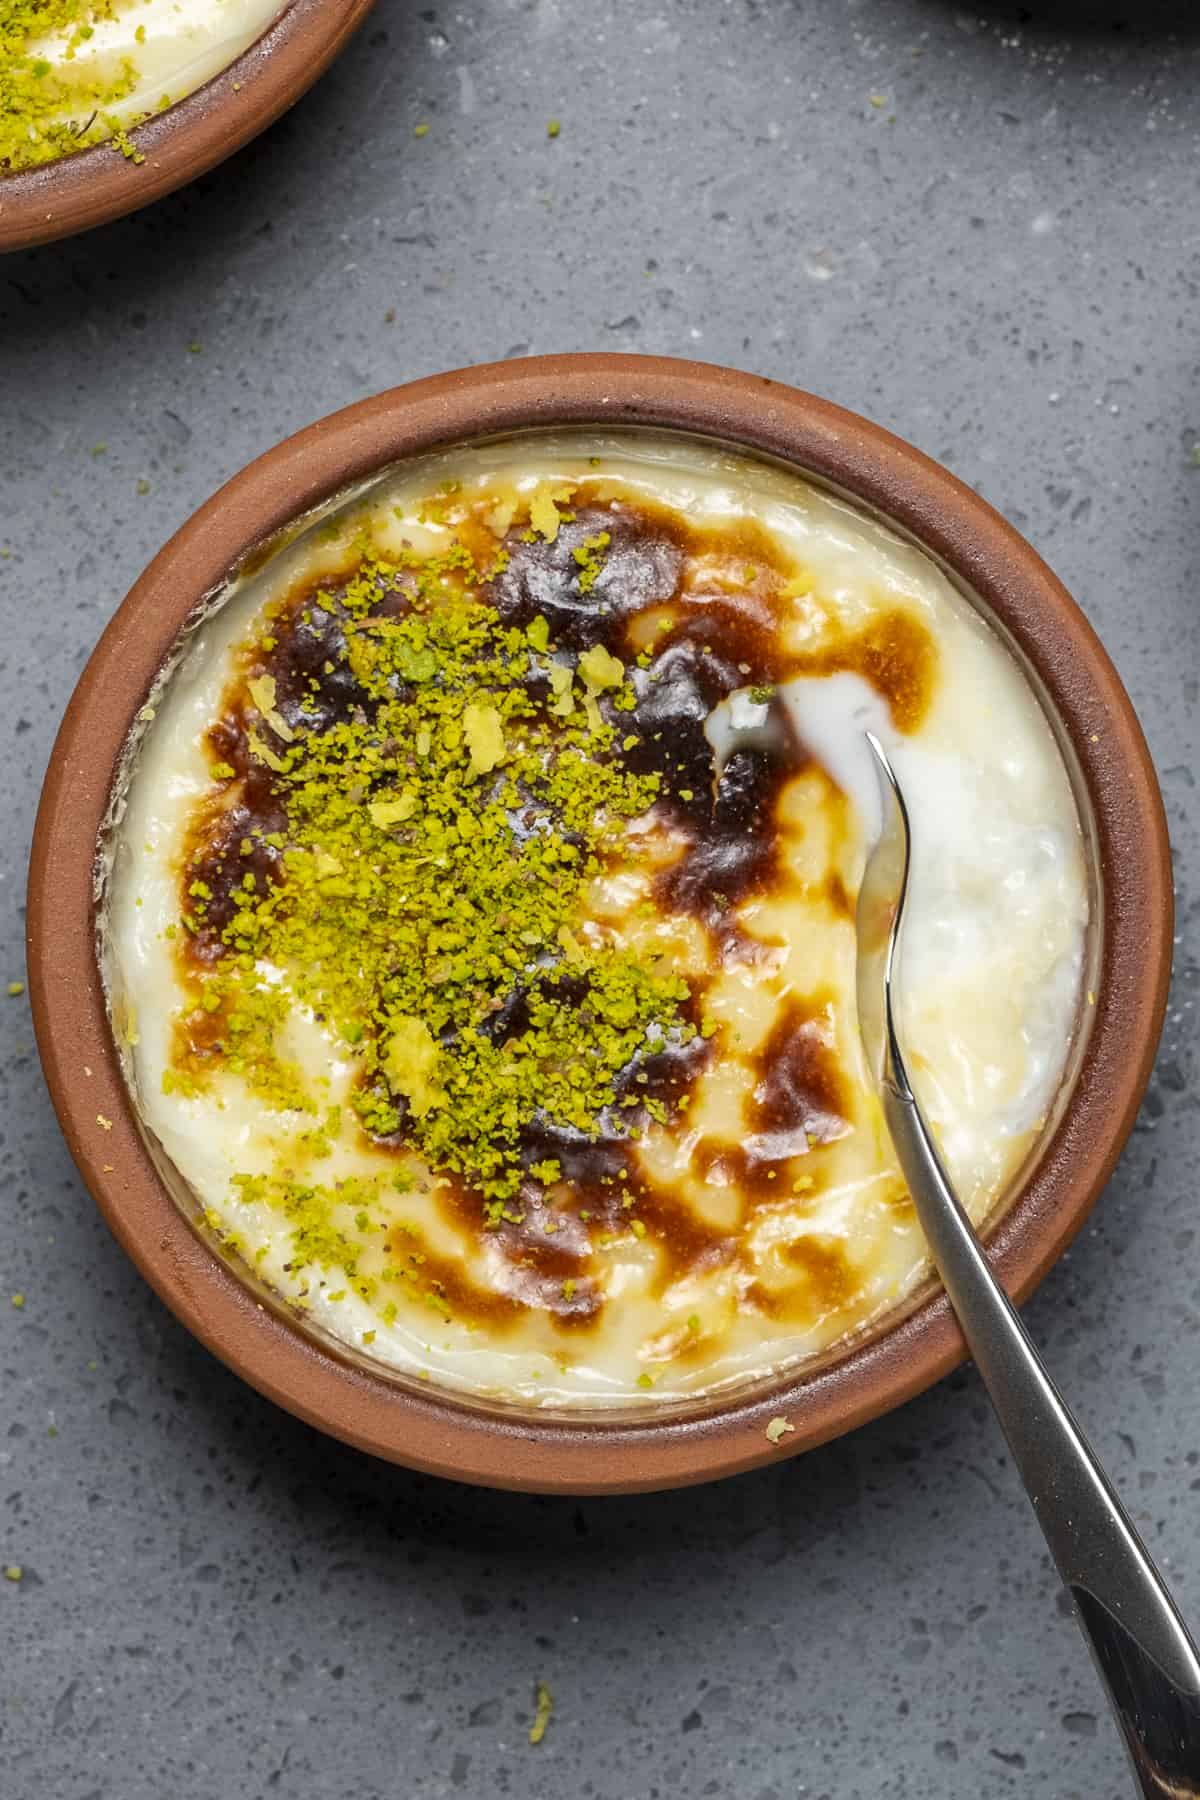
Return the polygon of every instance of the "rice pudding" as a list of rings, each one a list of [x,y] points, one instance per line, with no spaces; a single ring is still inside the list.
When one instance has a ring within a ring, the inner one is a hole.
[[[0,175],[51,161],[80,149],[109,140],[133,161],[142,158],[127,135],[128,129],[188,95],[224,69],[258,39],[281,10],[286,0],[0,0]]]
[[[879,1319],[927,1270],[925,1250],[863,1062],[855,1011],[855,897],[880,806],[863,729],[885,742],[911,805],[915,858],[901,974],[907,1060],[964,1201],[980,1221],[1006,1192],[1051,1114],[1078,1027],[1088,905],[1082,833],[1066,769],[1037,697],[1004,642],[926,556],[843,502],[770,465],[661,434],[538,434],[403,465],[308,523],[214,598],[164,674],[130,746],[105,857],[101,942],[112,1020],[137,1109],[224,1255],[267,1285],[315,1334],[400,1373],[532,1405],[663,1404],[792,1367]]]

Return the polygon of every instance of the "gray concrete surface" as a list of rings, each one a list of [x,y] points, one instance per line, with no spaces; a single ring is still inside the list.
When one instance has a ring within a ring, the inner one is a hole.
[[[201,183],[130,222],[0,265],[0,600],[3,620],[1,978],[21,976],[23,862],[39,783],[62,706],[100,628],[154,549],[222,479],[281,435],[354,398],[423,372],[527,351],[595,347],[700,355],[812,387],[901,431],[982,489],[1050,558],[1097,623],[1140,708],[1163,779],[1179,864],[1180,929],[1173,1003],[1157,1075],[1126,1157],[1086,1232],[1028,1310],[1032,1324],[1195,1621],[1200,1619],[1200,1261],[1196,1076],[1200,478],[1197,318],[1200,53],[1195,8],[1106,0],[1055,9],[934,0],[490,0],[443,7],[382,0],[370,25],[319,87],[265,138]],[[146,1290],[100,1224],[65,1154],[39,1074],[25,1001],[0,988],[4,1108],[0,1171],[0,1563],[24,1566],[20,1583],[0,1582],[0,1793],[8,1800],[485,1800],[624,1800],[1042,1796],[1113,1800],[1129,1791],[1113,1732],[977,1381],[969,1372],[849,1440],[751,1477],[676,1497],[570,1503],[477,1494],[375,1465],[278,1414],[203,1353]],[[544,1743],[526,1742],[537,1679],[557,1703]]]

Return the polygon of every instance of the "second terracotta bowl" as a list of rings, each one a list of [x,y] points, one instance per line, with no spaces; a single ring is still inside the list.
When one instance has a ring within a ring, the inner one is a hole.
[[[552,1416],[443,1394],[374,1370],[315,1340],[217,1255],[161,1175],[133,1112],[108,1020],[96,952],[97,859],[122,752],[136,717],[182,630],[226,579],[298,516],[403,458],[527,429],[564,426],[647,427],[697,434],[786,465],[851,499],[921,545],[1009,640],[1040,696],[1070,771],[1091,854],[1094,990],[1064,1106],[988,1240],[989,1255],[1011,1294],[1025,1297],[1076,1233],[1116,1162],[1148,1079],[1164,1012],[1172,929],[1168,842],[1159,791],[1142,734],[1117,674],[1078,608],[1029,545],[974,493],[911,447],[864,420],[813,397],[748,375],[694,364],[633,357],[579,355],[486,366],[405,386],[336,414],[279,445],[227,483],[164,548],[120,607],[85,670],[58,735],[37,820],[29,891],[28,966],[39,1046],[54,1103],[76,1163],[117,1238],[169,1306],[205,1344],[262,1392],[314,1425],[380,1456],[437,1474],[502,1487],[577,1493],[658,1489],[736,1472],[832,1438],[915,1395],[959,1362],[964,1347],[944,1296],[931,1285],[872,1329],[799,1370],[672,1414]],[[766,1423],[784,1413],[795,1428],[778,1449],[765,1438]]]
[[[27,248],[93,228],[152,203],[214,167],[268,127],[320,77],[370,11],[375,0],[282,0],[278,14],[261,37],[213,79],[129,133],[140,160],[128,159],[104,143],[32,169],[0,177],[0,252]]]

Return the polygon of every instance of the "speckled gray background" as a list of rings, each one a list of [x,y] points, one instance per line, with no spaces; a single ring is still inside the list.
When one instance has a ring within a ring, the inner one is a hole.
[[[22,884],[37,789],[63,703],[100,628],[154,549],[221,480],[281,435],[354,398],[430,370],[528,351],[598,347],[697,355],[797,382],[871,414],[949,463],[1022,526],[1088,608],[1131,688],[1161,770],[1178,856],[1181,926],[1173,1004],[1157,1074],[1135,1137],[1091,1225],[1028,1310],[1031,1322],[1193,1618],[1200,1621],[1200,1310],[1196,1066],[1200,451],[1197,326],[1200,51],[1188,4],[1093,5],[961,7],[942,0],[499,0],[446,8],[386,0],[332,74],[269,135],[187,193],[87,239],[0,262],[0,599],[3,604],[1,977],[22,974]],[[0,1791],[7,1800],[485,1800],[623,1800],[1046,1796],[1106,1800],[1129,1791],[1113,1732],[977,1381],[968,1372],[850,1440],[751,1477],[684,1495],[573,1504],[474,1493],[376,1465],[285,1418],[202,1353],[142,1284],[100,1224],[63,1150],[37,1067],[25,999],[2,999],[4,1099],[0,1220],[0,1559],[25,1571],[0,1587]],[[553,1688],[556,1713],[540,1748],[526,1742],[536,1680]]]

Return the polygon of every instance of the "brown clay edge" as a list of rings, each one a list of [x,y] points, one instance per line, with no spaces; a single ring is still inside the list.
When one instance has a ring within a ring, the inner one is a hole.
[[[1095,1020],[1070,1106],[1028,1186],[992,1236],[989,1251],[1010,1293],[1025,1297],[1077,1232],[1118,1157],[1148,1080],[1165,1008],[1172,921],[1169,849],[1162,805],[1146,745],[1120,680],[1087,622],[1032,548],[973,492],[901,440],[827,402],[744,374],[662,359],[598,356],[533,359],[435,377],[358,404],[278,445],[227,484],[173,538],[139,580],[105,632],[70,703],[55,747],[36,824],[29,893],[29,979],[47,1081],[73,1157],[119,1241],[169,1306],[206,1345],[273,1401],[362,1449],[428,1472],[505,1488],[574,1493],[645,1491],[728,1475],[823,1442],[914,1396],[961,1361],[964,1347],[944,1297],[935,1297],[883,1337],[762,1395],[679,1422],[532,1424],[397,1387],[324,1353],[262,1306],[195,1236],[158,1180],[138,1134],[109,1033],[93,947],[91,861],[115,760],[156,670],[191,607],[246,551],[334,490],[398,458],[471,437],[555,424],[643,424],[701,432],[777,456],[856,494],[923,540],[996,611],[1047,686],[1073,743],[1096,814],[1106,928]],[[796,1429],[778,1450],[764,1440],[766,1422],[785,1413]]]
[[[375,0],[291,0],[265,33],[226,69],[172,107],[133,130],[131,137],[146,161],[136,164],[104,144],[28,171],[0,177],[0,253],[33,247],[107,223],[157,200],[214,167],[268,127],[318,79],[370,12]]]

